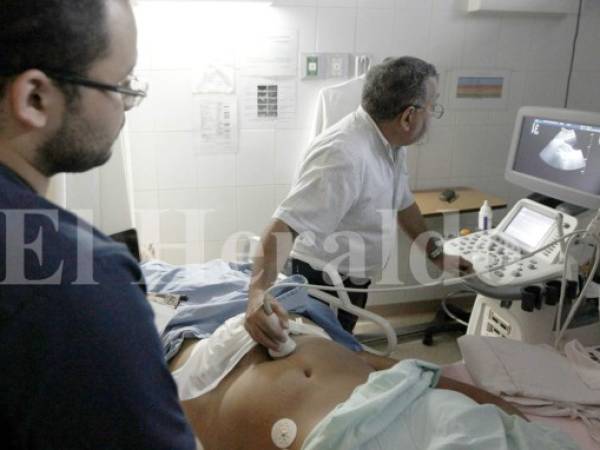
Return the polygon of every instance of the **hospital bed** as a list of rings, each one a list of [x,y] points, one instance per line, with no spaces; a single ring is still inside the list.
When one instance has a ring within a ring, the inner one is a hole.
[[[371,321],[381,328],[387,340],[387,345],[383,353],[388,355],[393,351],[397,344],[396,336],[392,327],[386,319],[371,312],[358,308],[351,304],[347,292],[342,290],[338,291],[339,298],[320,290],[309,289],[310,295],[329,303],[332,309],[342,309],[359,316],[359,318]],[[527,416],[533,421],[540,422],[568,433],[584,450],[600,449],[599,445],[593,441],[584,425],[579,420],[564,418],[533,416]],[[464,362],[459,362],[443,368],[443,375],[470,384],[475,385]],[[162,332],[175,311],[171,305],[151,302],[155,315],[157,329]],[[130,231],[124,235],[116,236],[120,242],[125,242],[136,258],[140,256],[137,247],[137,236]],[[343,283],[337,271],[329,270],[326,266],[319,265],[318,261],[305,261],[318,267],[328,273],[334,285],[343,287]],[[247,246],[245,253],[247,262],[252,250]],[[366,347],[365,350],[380,353]],[[254,245],[258,242],[254,239]]]
[[[597,449],[598,447],[590,438],[584,426],[578,420],[538,417],[533,416],[529,418],[534,421],[538,421],[559,429],[571,435],[574,440],[579,443],[582,449],[587,450]],[[374,322],[381,326],[385,331],[386,335],[393,333],[393,329],[385,319],[370,312],[362,310],[356,310],[357,308],[350,304],[345,292],[340,292],[340,299],[323,292],[311,290],[311,294],[325,301],[329,302],[335,308],[341,308],[353,313],[357,313],[360,317]],[[444,375],[469,384],[474,384],[464,364],[458,363],[444,368]],[[174,311],[170,306],[152,303],[153,308],[157,317],[157,320],[162,321],[162,329]],[[388,341],[387,352],[391,351],[395,345],[395,336],[392,336]],[[336,279],[334,274],[332,274],[334,283],[341,283],[341,279]]]
[[[531,415],[527,415],[528,419],[532,421],[541,423],[551,427],[557,428],[570,435],[580,446],[584,450],[599,450],[600,444],[594,442],[585,427],[581,421],[568,418],[548,417],[537,416]],[[459,362],[443,367],[443,375],[464,383],[475,385],[470,375],[464,362]]]

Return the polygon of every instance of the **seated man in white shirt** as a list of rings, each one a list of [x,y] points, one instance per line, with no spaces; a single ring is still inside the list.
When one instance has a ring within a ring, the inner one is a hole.
[[[250,289],[246,326],[253,338],[266,347],[276,349],[283,338],[281,329],[274,329],[267,321],[261,307],[266,290],[270,287],[293,249],[292,268],[314,284],[329,284],[322,272],[323,268],[304,262],[318,260],[325,264],[332,264],[345,280],[347,287],[367,287],[372,279],[380,273],[388,260],[395,236],[396,224],[441,268],[444,260],[440,243],[433,239],[416,239],[428,230],[409,187],[405,146],[417,142],[427,131],[431,117],[441,118],[444,109],[438,103],[438,74],[434,66],[414,57],[388,58],[371,69],[366,78],[360,107],[317,137],[311,144],[290,193],[275,211],[272,222],[263,232],[262,243],[254,260],[254,274]],[[346,330],[352,331],[357,317],[342,312],[338,317]],[[364,307],[367,296],[363,293],[350,293],[352,304]],[[287,318],[283,309],[277,309],[281,327],[285,326]]]

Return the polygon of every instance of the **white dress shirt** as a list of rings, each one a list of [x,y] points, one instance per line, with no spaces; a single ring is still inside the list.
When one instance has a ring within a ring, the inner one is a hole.
[[[274,217],[283,221],[300,235],[294,244],[293,253],[321,261],[323,266],[330,263],[341,273],[361,278],[372,278],[380,272],[388,261],[395,237],[397,211],[405,209],[414,203],[414,198],[409,188],[405,148],[392,148],[366,110],[361,107],[318,136],[311,144],[301,165],[295,182],[288,196],[274,213]]]

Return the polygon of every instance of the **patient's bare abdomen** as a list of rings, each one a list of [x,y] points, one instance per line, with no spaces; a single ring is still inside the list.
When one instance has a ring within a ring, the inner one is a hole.
[[[322,338],[305,336],[294,337],[297,342],[297,350],[291,355],[282,359],[272,360],[261,346],[253,349],[223,381],[217,388],[207,395],[182,403],[206,450],[265,449],[274,448],[270,435],[273,424],[281,418],[288,418],[294,421],[298,428],[298,434],[290,450],[300,449],[303,441],[315,425],[334,407],[348,398],[355,387],[365,382],[373,369],[354,353]]]

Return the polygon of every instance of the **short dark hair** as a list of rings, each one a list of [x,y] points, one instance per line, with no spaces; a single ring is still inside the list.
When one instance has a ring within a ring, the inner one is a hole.
[[[425,81],[432,77],[438,77],[438,73],[434,66],[418,58],[406,56],[395,58],[386,58],[382,63],[375,66],[368,72],[362,94],[362,107],[376,121],[392,120],[404,111],[409,105],[423,103],[426,99],[426,90]]]
[[[108,50],[110,44],[106,23],[106,4],[108,0],[1,0],[0,13],[0,100],[4,95],[7,83],[13,77],[27,70],[36,68],[78,74],[85,74],[94,61],[103,56]],[[58,83],[69,97],[75,95],[74,91]]]

